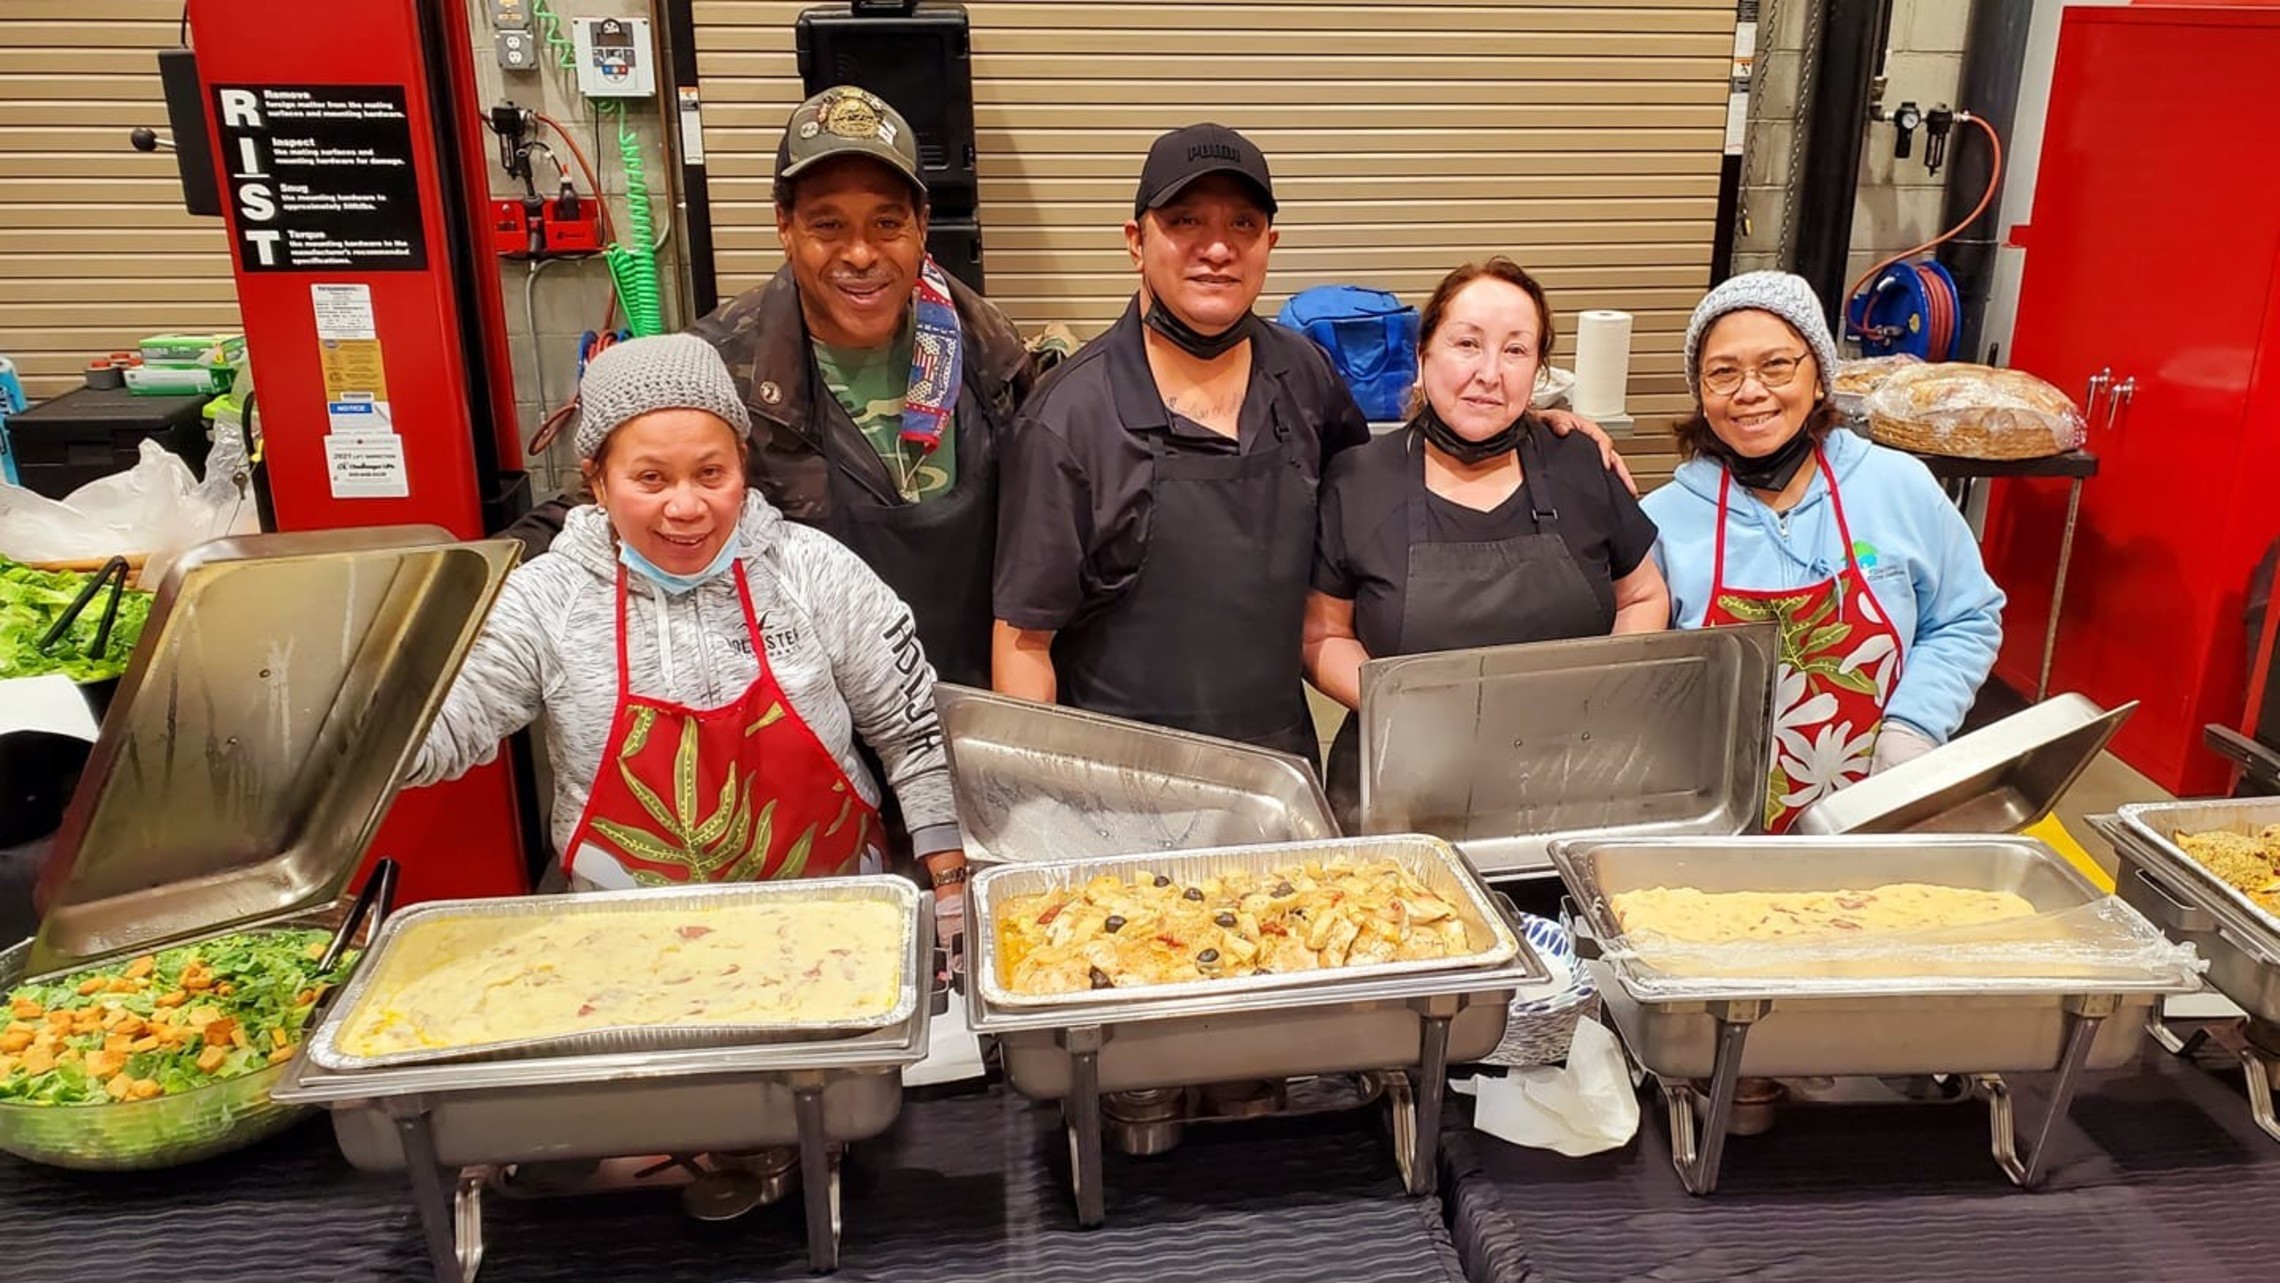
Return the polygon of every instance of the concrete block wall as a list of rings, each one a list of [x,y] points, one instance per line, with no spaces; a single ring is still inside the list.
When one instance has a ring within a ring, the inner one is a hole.
[[[1809,45],[1817,18],[1815,0],[1766,0],[1760,10],[1759,42],[1745,142],[1734,263],[1736,272],[1788,266],[1789,237],[1784,217],[1797,176]],[[1894,129],[1888,124],[1871,122],[1864,141],[1848,261],[1848,282],[1879,259],[1940,233],[1944,175],[1928,174],[1922,162],[1924,138],[1920,129],[1908,160],[1893,157]],[[1954,106],[1970,9],[1962,0],[1894,0],[1880,103],[1888,109],[1910,100],[1926,111],[1939,104]]]
[[[575,389],[580,334],[602,326],[613,296],[610,274],[600,255],[584,259],[525,261],[501,259],[497,263],[509,334],[520,434],[526,444],[549,412],[570,399]],[[595,106],[578,92],[574,72],[558,66],[552,54],[542,49],[541,67],[533,71],[503,71],[494,56],[494,29],[488,4],[467,5],[468,34],[476,51],[478,92],[485,107],[506,99],[553,118],[572,134],[596,172],[621,236],[627,231],[626,185],[614,117],[597,117]],[[680,228],[676,208],[679,167],[661,135],[655,100],[626,99],[626,119],[641,142],[654,219],[659,230],[674,227],[659,255],[669,327],[681,324]],[[544,458],[525,459],[537,497],[543,499],[574,484],[576,471],[567,433]],[[570,16],[653,18],[653,35],[660,37],[649,0],[550,0],[563,21],[560,38],[568,40]],[[580,194],[591,195],[587,180],[561,139],[541,125],[539,136],[568,165]],[[495,199],[520,198],[523,190],[496,163],[494,138],[490,188]],[[542,195],[554,193],[555,171],[539,156],[534,164]],[[666,65],[660,55],[656,80],[670,92]]]

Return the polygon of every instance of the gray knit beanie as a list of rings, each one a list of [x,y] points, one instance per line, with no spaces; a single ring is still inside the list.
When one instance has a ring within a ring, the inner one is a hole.
[[[1816,360],[1822,394],[1830,396],[1838,358],[1836,345],[1827,324],[1822,304],[1810,284],[1796,274],[1774,271],[1755,271],[1731,277],[1713,288],[1694,309],[1685,338],[1685,370],[1690,392],[1700,404],[1699,352],[1703,337],[1719,318],[1734,311],[1761,310],[1783,319],[1805,340]]]
[[[611,431],[639,415],[666,409],[693,409],[708,412],[726,421],[742,436],[750,434],[749,413],[722,358],[709,342],[690,334],[670,334],[632,339],[606,348],[589,362],[580,384],[580,419],[573,445],[581,461],[594,460]]]

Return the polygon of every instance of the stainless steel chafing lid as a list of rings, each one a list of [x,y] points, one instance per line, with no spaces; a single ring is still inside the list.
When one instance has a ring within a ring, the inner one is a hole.
[[[1451,840],[1485,873],[1549,868],[1546,841],[1561,834],[1733,835],[1759,830],[1769,764],[1778,631],[1771,622],[1475,649],[1373,660],[1362,668],[1361,826],[1366,833],[1426,832]]]
[[[1812,805],[1799,815],[1793,831],[1803,835],[1870,834],[1907,832],[1968,834],[2017,832],[2043,819],[2138,706],[2135,700],[2107,712],[2079,693],[2064,693],[1958,738],[1911,761],[1872,776]]]
[[[969,856],[979,861],[1024,862],[1337,838],[1338,830],[1313,769],[1295,756],[1238,743],[944,683],[935,688],[957,808]]]
[[[33,972],[320,906],[337,898],[358,866],[520,546],[509,539],[460,544],[439,527],[411,526],[252,536],[211,542],[189,551],[170,568],[156,595],[142,641],[121,683],[41,876],[48,906],[33,946]]]

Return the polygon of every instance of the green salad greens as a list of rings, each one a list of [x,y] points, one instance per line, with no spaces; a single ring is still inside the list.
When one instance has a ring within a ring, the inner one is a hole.
[[[143,630],[151,604],[151,594],[130,590],[123,593],[104,652],[92,660],[87,653],[97,636],[110,590],[99,591],[52,649],[43,653],[38,645],[93,576],[73,572],[40,570],[0,558],[0,679],[60,674],[82,683],[105,680],[123,673]]]
[[[71,1106],[151,1099],[181,1093],[256,1071],[291,1058],[321,995],[345,978],[355,960],[350,950],[331,972],[317,972],[329,938],[316,930],[285,930],[233,934],[157,952],[114,965],[18,986],[8,993],[0,1018],[0,1102]]]

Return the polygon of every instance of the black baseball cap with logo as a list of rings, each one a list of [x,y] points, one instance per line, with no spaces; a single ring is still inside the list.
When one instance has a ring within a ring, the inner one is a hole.
[[[1143,168],[1134,204],[1134,218],[1169,203],[1196,180],[1212,174],[1231,174],[1249,182],[1270,218],[1278,211],[1267,163],[1259,148],[1237,131],[1218,124],[1202,123],[1171,131],[1155,140]]]
[[[921,206],[926,202],[927,190],[920,168],[916,136],[901,113],[877,95],[853,86],[833,86],[808,99],[792,112],[778,150],[774,176],[779,204],[791,196],[789,182],[813,166],[836,157],[852,155],[868,157],[887,166],[910,183]]]

